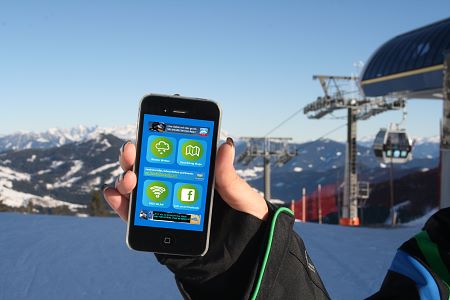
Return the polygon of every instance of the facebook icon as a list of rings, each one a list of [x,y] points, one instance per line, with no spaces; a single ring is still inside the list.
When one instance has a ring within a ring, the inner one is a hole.
[[[181,201],[186,202],[193,202],[195,198],[195,189],[182,188],[181,191]]]
[[[202,186],[198,184],[178,182],[175,185],[173,196],[173,206],[175,209],[186,210],[199,210],[202,205],[201,199],[203,199],[202,190]]]

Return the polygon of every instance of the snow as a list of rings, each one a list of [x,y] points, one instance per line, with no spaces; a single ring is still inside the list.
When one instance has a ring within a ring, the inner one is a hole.
[[[3,179],[13,180],[22,181],[30,181],[30,176],[29,174],[16,171],[9,168],[8,167],[0,166],[0,180]]]
[[[301,235],[325,285],[332,299],[364,299],[378,290],[395,254],[396,249],[405,241],[420,231],[420,227],[404,227],[392,229],[353,228],[330,225],[321,225],[309,223],[295,223],[295,229]]]
[[[70,169],[61,179],[64,180],[70,179],[72,176],[81,170],[83,166],[83,162],[80,160],[75,160],[71,163],[73,163],[72,167]]]
[[[365,136],[358,138],[358,142],[369,143],[373,143],[373,141],[375,137],[375,135],[368,135],[370,136]]]
[[[117,218],[89,218],[1,213],[0,217],[2,226],[0,244],[9,246],[0,248],[0,299],[80,299],[84,298],[101,299],[182,299],[175,284],[173,276],[166,268],[158,263],[152,254],[132,251],[125,246],[125,224]],[[404,242],[420,230],[421,225],[388,229],[354,228],[308,223],[295,223],[294,228],[302,237],[332,299],[361,299],[367,297],[378,290],[397,248]]]
[[[115,162],[115,163],[106,164],[100,167],[89,172],[88,175],[94,175],[96,174],[104,171],[117,166],[119,165],[119,162]]]
[[[52,163],[50,167],[51,168],[56,168],[60,166],[66,162],[62,161],[52,161]]]
[[[13,150],[36,147],[39,148],[58,147],[68,143],[85,141],[98,138],[103,134],[111,134],[123,140],[135,140],[136,132],[136,125],[125,125],[109,127],[89,126],[80,125],[70,128],[51,128],[42,132],[20,131],[7,135],[0,136],[0,142],[5,140],[4,149]],[[438,135],[427,137],[414,137],[415,145],[420,145],[429,143],[436,144],[440,144],[440,137]],[[372,146],[374,136],[366,136],[358,139],[358,144],[368,147]],[[220,135],[220,140],[224,141],[226,137],[233,136],[235,142],[239,142],[239,137],[234,136],[225,130],[221,130]],[[334,140],[324,138],[323,143],[329,143]],[[312,142],[307,139],[298,141],[300,143]],[[337,142],[345,142],[345,140],[334,139]],[[321,151],[325,147],[320,147],[316,150]],[[34,142],[38,142],[37,146]]]
[[[12,189],[12,184],[10,181],[0,178],[0,202],[5,205],[12,207],[26,207],[31,200],[33,205],[37,206],[54,208],[54,207],[66,205],[70,210],[75,211],[79,208],[86,207],[83,205],[75,204],[55,199],[48,196],[43,196],[43,197],[27,193],[16,191]]]
[[[434,209],[430,209],[427,213],[420,217],[416,219],[406,223],[405,223],[401,225],[407,226],[411,226],[422,227],[431,216],[438,211],[437,208],[432,208]]]
[[[123,170],[119,165],[117,168],[110,172],[111,176],[111,177],[103,183],[107,184],[111,184],[114,183],[114,182],[119,175],[123,172]]]
[[[109,173],[114,177],[116,177],[120,175],[123,171],[123,170],[120,166],[118,167],[114,170]]]
[[[123,125],[125,126],[104,127],[106,128],[97,127],[95,131],[91,132],[85,139],[95,139],[101,134],[110,134],[114,135],[119,138],[124,140],[128,140],[132,141],[135,140],[136,132],[136,126],[134,125]]]
[[[104,151],[109,148],[112,147],[112,146],[107,139],[103,139],[100,144],[106,146],[100,151]]]
[[[97,186],[100,185],[101,181],[101,177],[98,176],[94,178],[95,179],[90,180],[89,185],[93,186]]]
[[[98,176],[90,180],[85,184],[83,184],[83,186],[81,188],[83,191],[90,192],[94,189],[99,187],[102,182],[101,177]]]
[[[422,137],[414,137],[412,138],[414,141],[416,146],[417,145],[429,143],[438,144],[440,143],[440,136],[438,135],[434,135],[436,136]]]
[[[52,170],[48,169],[44,169],[46,170],[41,170],[37,172],[37,175],[41,175],[52,172]]]
[[[121,139],[130,140],[134,139],[136,128],[132,125],[119,126],[107,128],[103,128],[96,126],[86,126],[80,125],[75,127],[67,129],[54,128],[50,128],[46,131],[40,132],[31,132],[21,131],[8,135],[0,137],[0,147],[3,142],[4,144],[3,149],[15,149],[43,148],[58,147],[68,143],[77,142],[81,142],[99,137],[103,134],[113,134]]]
[[[34,154],[29,158],[28,157],[27,162],[34,162],[36,158],[36,155]]]
[[[67,180],[63,181],[58,181],[52,184],[51,183],[47,183],[46,185],[46,189],[51,190],[60,188],[65,187],[71,187],[74,183],[78,181],[83,177],[80,176],[76,176],[78,177],[73,177]]]
[[[181,299],[171,273],[157,262],[153,254],[130,251],[125,244],[125,224],[117,218],[87,218],[1,213],[0,217],[2,228],[0,244],[9,246],[0,248],[0,299],[109,299]]]
[[[81,176],[73,176],[77,173],[82,169],[83,165],[83,161],[79,160],[72,160],[72,165],[68,172],[63,176],[53,183],[47,183],[45,187],[49,190],[55,189],[63,187],[71,187],[73,184],[81,179]],[[61,165],[63,162],[54,161],[51,166],[53,169],[53,167]]]
[[[245,180],[249,180],[257,178],[261,175],[264,169],[263,167],[258,167],[254,166],[256,167],[245,169],[240,169],[236,170],[237,174],[242,178]]]

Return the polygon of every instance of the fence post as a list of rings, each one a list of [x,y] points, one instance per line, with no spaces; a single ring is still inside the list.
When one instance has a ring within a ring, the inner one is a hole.
[[[321,194],[321,184],[319,184],[318,187],[318,214],[319,224],[322,224],[322,211]]]
[[[306,222],[306,188],[303,188],[302,191],[302,221],[305,222]]]

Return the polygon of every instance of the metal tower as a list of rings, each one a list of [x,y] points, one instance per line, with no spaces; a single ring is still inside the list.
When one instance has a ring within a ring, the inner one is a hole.
[[[443,101],[443,112],[442,127],[441,138],[440,153],[441,167],[440,202],[440,208],[450,207],[450,52],[446,57],[444,64]]]
[[[340,215],[340,225],[357,226],[360,224],[358,214],[358,198],[362,198],[359,194],[359,187],[356,164],[357,148],[357,120],[366,120],[374,116],[387,111],[401,109],[405,107],[405,102],[403,98],[393,96],[387,97],[367,98],[363,96],[358,87],[358,77],[350,76],[338,76],[316,75],[312,79],[319,80],[325,96],[318,97],[317,100],[304,107],[304,113],[308,118],[319,119],[332,113],[337,110],[347,109],[347,145],[344,182],[344,195]]]
[[[289,146],[289,142],[293,139],[289,138],[259,137],[245,137],[240,138],[246,142],[246,150],[238,157],[237,161],[244,164],[249,164],[254,159],[258,157],[262,157],[264,161],[264,197],[267,201],[271,201],[271,161],[273,160],[277,165],[281,165],[285,164],[295,156],[297,155],[297,149],[293,149]]]

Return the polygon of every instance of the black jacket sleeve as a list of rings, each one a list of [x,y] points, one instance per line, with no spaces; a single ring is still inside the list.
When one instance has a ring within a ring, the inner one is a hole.
[[[313,263],[308,255],[302,240],[293,230],[294,218],[289,212],[279,210],[268,202],[269,216],[267,221],[262,221],[255,217],[235,210],[230,207],[215,193],[209,250],[204,257],[186,257],[156,254],[158,261],[169,268],[174,274],[179,290],[185,299],[330,299]]]

